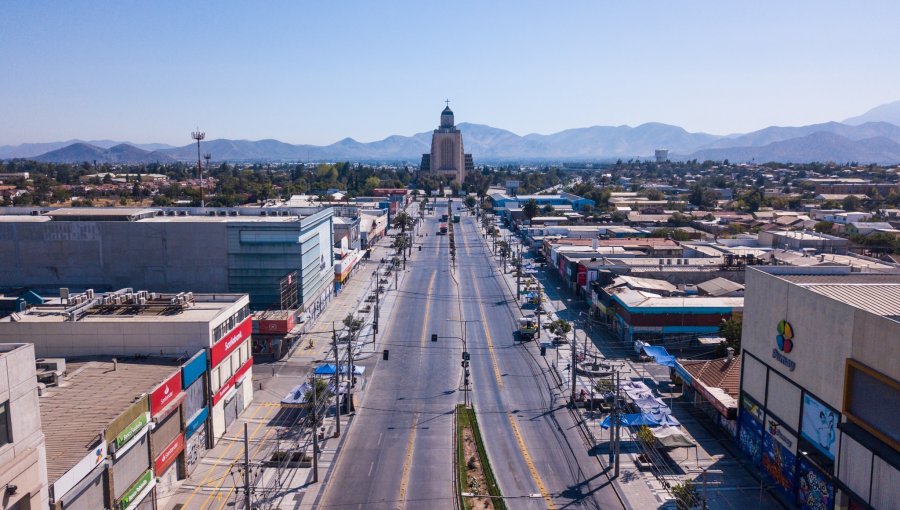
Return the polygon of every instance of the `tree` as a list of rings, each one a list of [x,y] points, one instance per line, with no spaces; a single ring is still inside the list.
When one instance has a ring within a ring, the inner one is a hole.
[[[397,252],[402,254],[403,260],[403,268],[406,269],[406,251],[411,245],[410,241],[407,235],[400,233],[394,240],[392,246]]]
[[[467,208],[471,209],[475,207],[477,201],[475,197],[471,195],[467,195],[464,200],[464,204],[465,204]]]
[[[830,234],[834,225],[833,222],[825,221],[818,221],[814,226],[814,230],[819,233]]]
[[[741,318],[730,318],[732,319],[725,320],[720,327],[720,334],[726,341],[728,346],[734,348],[735,354],[739,354],[741,347],[742,321]]]
[[[672,485],[672,493],[675,498],[676,506],[677,510],[689,510],[697,507],[700,503],[700,499],[696,485],[696,482],[689,480]]]
[[[400,212],[395,216],[394,221],[394,225],[401,230],[401,233],[405,233],[407,229],[411,228],[413,226],[414,220],[410,215],[405,212]]]
[[[852,195],[847,195],[842,201],[842,205],[844,210],[850,212],[857,211],[861,210],[862,206],[861,200],[857,197]]]
[[[572,327],[570,323],[562,319],[558,319],[553,321],[548,324],[548,330],[552,334],[556,335],[560,341],[565,341],[568,333],[572,331]]]
[[[537,203],[535,199],[529,199],[523,206],[523,212],[529,221],[538,215],[539,208]]]

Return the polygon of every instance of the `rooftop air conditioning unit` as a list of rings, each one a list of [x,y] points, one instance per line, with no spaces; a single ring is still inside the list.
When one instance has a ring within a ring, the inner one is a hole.
[[[85,292],[86,295],[88,299],[93,299],[94,297],[94,290],[92,289],[87,289]]]

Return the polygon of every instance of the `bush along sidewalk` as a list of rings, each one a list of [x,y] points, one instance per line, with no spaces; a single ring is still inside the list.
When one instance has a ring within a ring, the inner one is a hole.
[[[506,506],[494,476],[483,444],[474,410],[459,404],[456,409],[456,451],[457,459],[459,498],[464,509],[484,509],[507,510]]]

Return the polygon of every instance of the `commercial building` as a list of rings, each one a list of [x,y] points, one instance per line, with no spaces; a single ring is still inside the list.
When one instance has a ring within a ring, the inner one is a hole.
[[[3,490],[0,494],[0,509],[43,509],[48,507],[48,485],[45,440],[38,403],[38,384],[35,376],[34,349],[29,343],[0,344],[0,486]]]
[[[100,355],[113,356],[162,356],[185,360],[191,359],[200,351],[206,352],[202,365],[209,374],[204,400],[209,400],[210,445],[222,437],[228,427],[252,400],[252,322],[247,294],[199,294],[193,293],[165,294],[123,289],[105,294],[95,294],[91,291],[79,294],[66,294],[0,319],[0,340],[32,343],[38,356],[48,358],[69,358]],[[195,420],[199,407],[187,417]]]
[[[454,114],[448,105],[441,113],[439,128],[434,130],[432,137],[431,153],[422,155],[420,168],[423,173],[432,173],[462,183],[465,179],[466,173],[474,170],[474,164],[471,154],[466,154],[464,150],[461,130],[455,127]]]
[[[842,509],[857,508],[898,509],[897,488],[900,484],[900,348],[900,274],[800,274],[792,267],[747,268],[742,343],[742,361],[738,445],[787,505],[803,508]]]
[[[177,480],[185,478],[200,457],[185,455],[186,441],[191,441],[184,425],[191,425],[190,406],[196,399],[190,388],[184,389],[184,371],[190,371],[194,359],[184,364],[178,359],[162,357],[91,357],[75,360],[37,360],[54,366],[60,384],[51,383],[43,390],[40,399],[41,418],[47,435],[47,468],[51,491],[51,509],[100,509],[104,508],[153,510],[156,506],[156,499],[173,493]]]
[[[301,307],[306,311],[320,311],[333,293],[334,264],[331,208],[308,209],[247,207],[243,208],[159,208],[141,209],[119,208],[9,209],[0,213],[0,281],[6,287],[25,287],[45,291],[62,287],[103,291],[125,287],[146,288],[166,292],[194,291],[198,292],[247,293],[254,309],[264,309],[277,302],[289,275],[298,274],[290,282],[297,287]]]

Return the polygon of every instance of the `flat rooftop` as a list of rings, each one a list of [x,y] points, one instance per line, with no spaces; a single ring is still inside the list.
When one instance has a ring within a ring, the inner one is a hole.
[[[78,315],[77,322],[131,322],[135,323],[160,322],[189,323],[210,322],[247,295],[243,294],[193,294],[193,299],[190,303],[178,304],[171,301],[178,295],[165,293],[141,302],[137,296],[123,297],[120,303],[104,303],[103,297],[110,294],[97,294],[94,299],[94,305],[85,307]],[[16,322],[29,323],[52,323],[69,321],[68,311],[81,304],[73,304],[78,294],[71,294],[69,304],[63,304],[60,298],[50,298],[44,304],[32,306],[22,312],[17,312],[15,320],[12,315],[0,318],[0,323]],[[91,300],[85,298],[85,305]]]
[[[97,444],[96,440],[109,424],[144,394],[163,381],[176,370],[180,363],[176,360],[163,358],[138,360],[119,357],[115,370],[110,357],[67,359],[67,373],[64,383],[58,387],[50,387],[39,399],[42,426],[45,437],[48,481],[52,484],[82,459]]]

